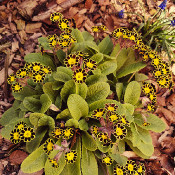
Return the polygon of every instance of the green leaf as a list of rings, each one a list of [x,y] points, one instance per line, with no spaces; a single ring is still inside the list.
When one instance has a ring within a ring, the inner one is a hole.
[[[124,156],[119,154],[120,153],[112,154],[109,153],[110,157],[118,163],[119,165],[124,166],[125,166],[128,159],[126,159],[128,158]]]
[[[52,88],[54,90],[60,90],[63,86],[64,83],[62,82],[55,81],[54,83],[53,81]]]
[[[70,118],[70,114],[71,116],[69,109],[66,109],[64,110],[60,113],[57,115],[56,119],[66,119]]]
[[[75,94],[71,94],[68,99],[67,104],[69,110],[71,114],[74,119],[78,120],[82,117],[86,117],[88,115],[89,109],[87,102],[79,95]]]
[[[119,153],[122,154],[125,150],[125,142],[122,140],[120,140],[118,144]]]
[[[49,45],[49,41],[47,37],[42,37],[38,38],[38,41],[40,44],[44,49],[45,50],[52,50]]]
[[[58,81],[65,82],[66,82],[72,79],[72,71],[69,69],[65,67],[58,67],[56,72],[54,73],[53,74],[53,78]]]
[[[52,102],[47,94],[42,94],[40,97],[40,101],[42,105],[41,108],[40,112],[43,113],[44,113],[48,110],[52,103]]]
[[[92,49],[97,52],[99,52],[99,49],[95,42],[91,41],[87,41],[85,42],[85,46],[88,50],[88,48]]]
[[[39,146],[41,142],[47,131],[48,130],[44,127],[39,127],[36,132],[36,134],[35,138],[31,141],[26,143],[26,148],[29,153],[31,153],[36,150]]]
[[[72,34],[74,38],[75,36],[75,40],[76,39],[78,43],[85,41],[84,40],[82,33],[77,29],[72,29]]]
[[[95,151],[97,148],[96,142],[91,135],[88,134],[88,132],[83,132],[82,135],[82,143],[85,148],[90,151]]]
[[[94,153],[88,150],[83,146],[82,147],[82,153],[81,166],[83,175],[98,175],[98,169],[97,162],[95,158]]]
[[[15,110],[14,107],[9,108],[7,111],[4,112],[0,119],[0,124],[3,126],[7,125],[11,120],[17,119],[21,118],[19,116],[19,111]]]
[[[66,121],[65,126],[68,127],[72,127],[79,128],[79,124],[78,120],[74,119],[70,119]]]
[[[88,124],[84,118],[80,120],[79,121],[79,126],[80,130],[87,131],[89,129]]]
[[[140,82],[144,81],[148,79],[148,76],[144,75],[146,74],[138,73],[138,71],[135,75],[135,81],[140,81]]]
[[[117,83],[116,86],[116,91],[118,99],[120,100],[122,95],[123,89],[123,83]]]
[[[50,56],[46,54],[42,55],[41,53],[30,53],[28,54],[24,57],[24,60],[29,63],[36,62],[38,62],[42,64],[43,65],[48,66],[54,70],[55,70],[55,65],[54,65],[52,60]]]
[[[101,71],[101,73],[105,75],[109,75],[109,74],[114,72],[117,68],[117,64],[116,60],[109,60],[111,61],[106,61],[98,66],[98,67]]]
[[[74,94],[76,91],[75,83],[74,80],[68,80],[70,81],[66,82],[61,90],[60,95],[61,95],[61,99],[66,102],[70,94]]]
[[[12,92],[12,94],[16,100],[18,100],[23,101],[25,97],[32,96],[33,95],[37,95],[37,91],[34,90],[29,87],[25,86],[22,91],[21,91],[17,93]]]
[[[52,102],[54,104],[56,97],[56,90],[55,92],[52,88],[53,83],[52,82],[48,82],[43,85],[43,89],[44,93],[48,95]]]
[[[43,149],[43,145],[40,146],[40,147],[33,152],[22,162],[21,166],[21,170],[25,173],[33,173],[38,171],[42,169],[43,168],[44,168],[45,163],[47,159],[47,155],[45,153]]]
[[[64,64],[64,60],[66,57],[66,53],[61,49],[59,49],[56,53],[58,60],[63,64]]]
[[[123,48],[117,56],[116,58],[117,62],[117,67],[116,71],[118,71],[124,64],[127,60],[128,58],[128,54],[127,56],[128,52],[126,48]]]
[[[14,110],[16,110],[20,108],[21,101],[17,100],[16,99],[13,103],[12,108],[13,106]]]
[[[108,83],[102,82],[98,82],[88,87],[88,90],[86,100],[89,104],[101,99],[105,99],[108,95],[110,92],[110,87]]]
[[[93,41],[94,39],[94,38],[89,32],[85,31],[83,31],[82,34],[85,41]]]
[[[99,150],[104,153],[107,153],[111,147],[112,146],[103,146],[101,142],[97,139],[96,138],[96,143]]]
[[[126,139],[125,140],[126,142],[130,147],[136,154],[144,159],[147,159],[151,156],[144,155],[138,148],[133,146],[132,142]]]
[[[134,111],[135,110],[133,105],[129,103],[126,103],[121,105],[126,108],[131,115],[133,115]]]
[[[135,81],[133,81],[129,83],[125,91],[124,100],[125,103],[129,103],[133,105],[135,105],[138,101],[140,97],[141,92],[141,88],[139,83]]]
[[[147,130],[151,130],[155,132],[161,132],[165,130],[166,129],[166,125],[165,124],[160,118],[153,114],[147,113],[148,117],[147,118],[147,122],[150,123],[150,126],[145,126],[141,125],[145,122],[144,121],[141,115],[139,114],[134,115],[134,120],[137,125]]]
[[[25,97],[23,103],[24,107],[30,111],[35,112],[40,112],[41,107],[41,103],[40,100],[33,97]]]
[[[108,54],[112,51],[113,47],[113,44],[109,36],[106,37],[100,42],[98,46],[99,48],[99,50],[101,53]]]
[[[90,59],[94,61],[96,61],[96,63],[98,63],[102,61],[103,59],[103,54],[101,53],[97,53],[93,55]]]
[[[127,75],[138,71],[142,69],[146,66],[146,64],[141,62],[136,62],[138,63],[134,63],[130,65],[126,66],[117,73],[116,77],[119,78],[123,77]]]
[[[110,56],[114,57],[118,56],[116,55],[119,54],[120,50],[120,45],[121,44],[117,43],[114,48]]]
[[[84,83],[78,84],[80,83],[76,83],[76,86],[79,86],[77,87],[78,93],[84,100],[86,98],[87,92],[88,89],[86,84]]]
[[[105,75],[101,74],[100,75],[96,74],[95,75],[91,75],[86,79],[86,83],[88,86],[94,84],[98,82],[106,82],[107,81],[107,77]]]

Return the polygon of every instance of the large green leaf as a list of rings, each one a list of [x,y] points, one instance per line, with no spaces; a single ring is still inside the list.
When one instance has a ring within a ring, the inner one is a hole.
[[[138,101],[140,97],[141,92],[141,88],[139,83],[135,81],[133,81],[129,83],[125,91],[124,100],[125,103],[129,103],[133,105],[135,105]]]
[[[26,97],[38,94],[38,92],[34,90],[29,87],[25,86],[22,91],[18,92],[19,93],[15,93],[13,92],[12,94],[16,100],[18,100],[23,101],[25,97]]]
[[[155,132],[161,132],[165,130],[166,129],[166,125],[165,124],[160,118],[153,114],[147,113],[148,117],[147,118],[147,122],[151,124],[148,126],[143,126],[144,121],[141,115],[142,114],[135,114],[134,116],[134,120],[137,125],[147,130],[151,130]]]
[[[86,100],[89,104],[101,99],[104,99],[109,95],[110,91],[110,87],[108,83],[102,82],[98,82],[88,87],[88,90]]]
[[[126,66],[119,71],[116,76],[118,78],[120,78],[132,73],[136,72],[142,69],[146,66],[146,64],[141,62],[136,62],[138,63],[134,63],[130,65]]]
[[[101,74],[97,75],[99,74],[94,74],[96,75],[91,75],[86,79],[86,83],[88,86],[94,84],[98,82],[106,82],[107,81],[107,77],[105,75]]]
[[[41,37],[37,39],[39,40],[38,41],[42,47],[46,50],[52,50],[49,45],[49,41],[47,37]]]
[[[42,55],[41,53],[30,53],[28,54],[24,57],[24,60],[29,63],[36,62],[38,62],[46,66],[48,66],[52,68],[54,70],[55,70],[55,66],[50,56],[46,54]]]
[[[78,84],[80,83],[76,83],[77,88],[76,86],[78,92],[76,93],[79,94],[84,100],[86,98],[87,92],[88,89],[86,84],[84,83]]]
[[[82,135],[82,143],[84,147],[90,151],[95,151],[97,148],[96,142],[91,135],[88,134],[88,132],[83,132]]]
[[[20,118],[19,115],[19,110],[15,110],[14,107],[9,108],[6,112],[5,110],[4,114],[1,116],[0,120],[0,124],[3,126],[7,125],[11,120],[19,119]]]
[[[85,41],[84,40],[82,33],[77,29],[72,29],[72,34],[74,38],[75,36],[75,40],[76,39],[78,43]]]
[[[128,159],[126,159],[128,158],[124,156],[119,154],[120,153],[117,153],[113,154],[109,154],[112,159],[116,161],[119,165],[124,166],[125,166],[126,163]]]
[[[101,142],[97,139],[96,138],[96,143],[99,150],[104,153],[107,153],[111,147],[112,146],[103,146]]]
[[[63,64],[64,64],[64,60],[66,56],[66,53],[61,49],[59,49],[56,54],[59,61]]]
[[[114,57],[118,56],[116,55],[119,54],[120,50],[120,45],[121,44],[117,43],[114,48],[110,56]]]
[[[134,111],[134,106],[133,105],[129,103],[124,103],[126,104],[122,104],[123,107],[127,109],[130,114],[133,115]]]
[[[135,81],[140,81],[140,82],[144,81],[148,79],[148,76],[144,75],[146,74],[138,73],[138,71],[135,75]]]
[[[95,158],[94,153],[90,151],[83,146],[82,147],[82,153],[81,166],[83,175],[98,175],[98,171],[97,160]]]
[[[25,97],[23,103],[24,107],[30,111],[35,112],[40,112],[41,106],[42,106],[40,100],[33,97]]]
[[[101,53],[97,53],[93,55],[90,59],[96,61],[96,63],[98,63],[102,61],[103,59],[103,54]]]
[[[101,53],[108,54],[112,51],[113,47],[113,44],[109,36],[106,37],[100,42],[98,46],[99,48],[99,50]]]
[[[60,95],[61,95],[61,99],[66,102],[70,94],[74,94],[76,91],[75,83],[74,80],[68,80],[70,81],[66,82],[61,90]]]
[[[65,82],[66,82],[72,79],[72,70],[68,68],[64,67],[58,67],[56,72],[54,73],[53,74],[53,78],[58,81]]]
[[[102,71],[100,72],[104,75],[109,75],[109,74],[114,72],[117,68],[117,64],[116,60],[109,60],[111,61],[106,61],[98,66],[98,68]]]
[[[42,145],[33,152],[22,162],[21,166],[21,170],[25,173],[33,173],[38,171],[42,169],[43,168],[44,168],[45,163],[47,159],[47,155],[45,153],[43,149],[43,145]]]
[[[26,143],[26,148],[29,153],[31,153],[36,150],[39,146],[41,142],[47,131],[48,130],[44,127],[39,127],[36,132],[36,134],[35,138],[31,141]]]
[[[71,114],[74,119],[78,120],[82,117],[86,117],[88,115],[89,109],[87,102],[79,95],[77,94],[71,94],[69,97],[67,102],[68,108]]]
[[[42,94],[40,97],[40,101],[42,105],[41,108],[40,112],[43,113],[44,113],[48,110],[52,103],[52,102],[48,95],[46,94]]]
[[[94,39],[94,38],[89,32],[85,31],[83,31],[82,34],[85,41],[93,41]]]
[[[52,82],[48,82],[43,85],[43,89],[44,93],[48,95],[52,102],[53,104],[55,102],[56,96],[56,90],[55,92],[52,88],[53,83]]]
[[[66,109],[64,110],[60,113],[57,115],[56,119],[66,119],[70,118],[71,115],[69,109]]]
[[[72,127],[79,128],[79,124],[78,120],[74,119],[70,119],[66,121],[65,126],[68,127]]]
[[[89,129],[88,124],[84,118],[83,117],[80,121],[79,119],[79,126],[80,130],[85,131],[87,131]]]
[[[123,83],[117,83],[116,86],[116,91],[118,99],[120,100],[122,95],[123,89]]]

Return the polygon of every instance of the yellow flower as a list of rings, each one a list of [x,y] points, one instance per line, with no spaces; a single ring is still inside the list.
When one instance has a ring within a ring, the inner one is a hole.
[[[54,145],[54,141],[53,140],[49,138],[49,139],[46,140],[44,144],[43,148],[45,152],[45,153],[49,155],[51,152],[52,150],[53,152]]]
[[[142,88],[142,90],[145,94],[154,93],[156,92],[156,90],[153,84],[149,83],[145,83],[144,81]]]
[[[137,165],[137,172],[140,174],[138,175],[143,174],[144,174],[146,170],[145,167],[146,166],[142,163],[139,163],[139,165]]]
[[[105,109],[110,112],[115,112],[117,110],[118,106],[114,104],[110,103],[112,104],[105,104]]]
[[[115,37],[113,38],[117,39],[123,35],[123,30],[120,29],[122,28],[118,28],[114,30],[111,35],[113,36],[111,37]]]
[[[70,43],[70,39],[64,39],[60,38],[59,40],[59,44],[61,48],[68,47],[69,46],[71,42]]]
[[[119,119],[119,115],[114,112],[110,112],[108,116],[109,120],[112,122],[117,121]]]
[[[128,126],[131,124],[127,121],[125,116],[120,116],[120,121],[123,125]]]
[[[42,71],[46,74],[51,74],[52,72],[51,68],[48,66],[43,66],[43,67]]]
[[[105,111],[103,108],[99,108],[99,109],[93,111],[92,116],[94,118],[99,119],[104,115]]]
[[[125,166],[126,172],[129,174],[135,173],[133,172],[136,171],[137,167],[136,163],[134,162],[136,161],[128,160],[126,165]]]
[[[114,125],[114,136],[118,139],[122,139],[126,137],[127,131],[127,130],[123,124],[117,123],[119,124]]]
[[[154,77],[158,78],[159,77],[163,74],[162,73],[160,69],[157,69],[153,71],[153,73]]]
[[[15,129],[11,131],[10,136],[10,141],[15,144],[19,143],[21,140],[20,134],[20,130],[19,129]]]
[[[48,156],[49,161],[52,165],[52,167],[57,168],[59,167],[59,165],[56,160],[57,159],[50,159]]]
[[[63,19],[61,20],[60,20],[58,25],[61,30],[64,31],[64,30],[69,28],[70,26],[69,25],[69,21],[67,19]]]
[[[168,88],[170,84],[170,78],[168,77],[160,77],[157,79],[157,83],[158,83],[160,87],[164,88]]]
[[[8,77],[7,81],[8,83],[9,84],[13,84],[16,80],[16,75],[12,74]]]
[[[23,89],[22,85],[18,83],[14,83],[13,85],[12,83],[12,87],[11,85],[13,92],[19,92]]]
[[[156,56],[154,59],[153,58],[151,63],[154,67],[158,67],[159,64],[161,64],[161,60],[160,57]]]
[[[94,31],[95,33],[100,31],[99,28],[99,26],[94,26],[91,28],[93,33]]]
[[[57,12],[52,14],[51,13],[50,20],[50,21],[55,22],[57,22],[61,20],[63,16],[61,13]]]
[[[52,131],[52,135],[53,137],[58,139],[62,136],[63,130],[57,127],[53,130],[55,131]]]
[[[69,139],[73,136],[74,132],[72,128],[67,128],[63,130],[63,134],[62,135],[64,139]]]
[[[60,34],[60,38],[63,39],[71,39],[72,37],[71,33],[68,33],[64,32]]]
[[[25,142],[29,142],[35,138],[35,133],[33,129],[33,128],[28,127],[24,127],[21,131],[20,136],[22,141],[23,140]]]
[[[92,133],[96,136],[99,130],[97,126],[95,124],[93,127],[92,125],[91,131],[92,129]]]
[[[114,166],[114,175],[126,175],[126,171],[124,167],[119,165],[118,164],[115,168]]]
[[[50,35],[47,37],[49,41],[56,40],[58,39],[58,37],[55,33],[54,35]]]
[[[32,62],[32,66],[31,67],[32,73],[38,72],[42,70],[43,69],[43,65],[41,65],[41,64],[36,62]]]
[[[95,61],[89,59],[85,59],[84,62],[85,68],[87,69],[91,69],[92,70],[96,69],[97,65]]]
[[[150,126],[150,123],[146,122],[145,122],[141,125],[144,126]]]
[[[21,78],[23,78],[27,76],[28,74],[28,73],[27,69],[23,68],[21,69],[19,69],[16,73],[17,76]]]
[[[147,107],[147,111],[152,111],[152,113],[155,109],[156,108],[155,105],[151,104],[148,104]]]
[[[74,149],[73,151],[66,152],[65,155],[65,159],[67,163],[74,163],[76,161],[77,157],[77,153]]]
[[[86,74],[85,70],[82,69],[78,69],[74,71],[74,73],[73,78],[75,82],[80,83],[86,82],[85,81],[87,77],[87,72]]]
[[[45,77],[46,74],[43,72],[37,72],[33,74],[32,77],[33,81],[37,83],[42,82],[44,81]]]
[[[64,61],[64,63],[66,66],[67,67],[73,67],[74,65],[77,66],[80,58],[78,55],[74,54],[69,54]]]
[[[97,137],[99,140],[99,141],[103,143],[103,146],[109,146],[111,143],[112,142],[107,133],[99,133],[97,136]]]
[[[102,162],[104,163],[108,166],[112,164],[113,163],[113,159],[112,161],[111,157],[107,156],[105,157],[103,157]]]
[[[24,129],[25,126],[26,128],[26,123],[25,123],[22,121],[20,122],[19,123],[15,125],[15,129],[16,128],[20,130]]]

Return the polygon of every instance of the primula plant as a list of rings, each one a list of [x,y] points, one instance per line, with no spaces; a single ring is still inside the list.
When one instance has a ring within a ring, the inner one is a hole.
[[[85,31],[81,32],[77,29],[74,19],[66,19],[61,13],[53,13],[50,18],[52,22],[57,24],[61,33],[39,38],[41,52],[27,54],[24,59],[26,63],[23,68],[17,71],[15,75],[9,75],[8,82],[11,86],[15,100],[12,107],[5,112],[0,120],[0,122],[4,127],[1,134],[5,139],[10,139],[15,146],[23,149],[30,154],[23,162],[20,169],[25,173],[33,173],[38,171],[44,169],[46,175],[99,175],[113,174],[118,175],[131,174],[140,175],[145,174],[145,166],[142,162],[130,160],[122,154],[128,150],[133,150],[136,154],[142,158],[147,159],[153,154],[154,149],[149,131],[162,132],[165,128],[164,122],[156,116],[151,113],[156,109],[156,91],[155,87],[149,80],[147,76],[138,72],[147,65],[148,60],[154,68],[153,77],[162,88],[172,88],[172,82],[171,73],[168,64],[161,59],[158,53],[143,43],[141,38],[135,30],[131,31],[126,28],[117,28],[111,34],[100,41],[95,41],[94,37]],[[103,26],[94,26],[92,29],[95,34],[104,32],[108,29]],[[139,57],[135,58],[135,52],[139,52]],[[143,98],[148,100],[142,104]],[[130,46],[125,48],[127,42]],[[117,43],[119,37],[121,42]]]

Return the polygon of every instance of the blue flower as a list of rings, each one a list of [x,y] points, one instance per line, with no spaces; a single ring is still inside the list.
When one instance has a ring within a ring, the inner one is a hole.
[[[163,10],[164,10],[166,6],[167,0],[165,0],[158,6]]]
[[[124,10],[122,10],[118,12],[118,14],[119,18],[123,18],[124,16]]]
[[[172,20],[170,25],[173,26],[175,26],[175,20]]]

